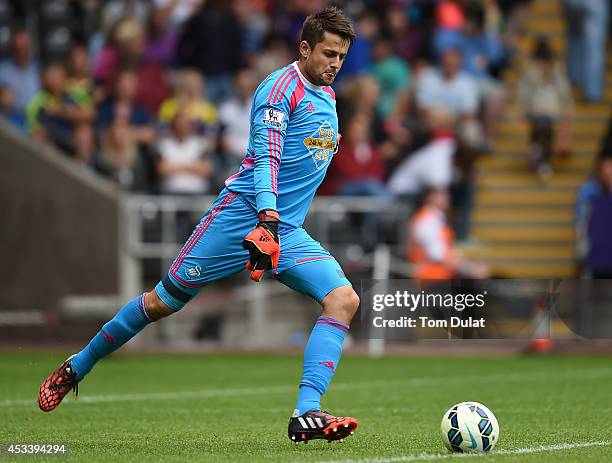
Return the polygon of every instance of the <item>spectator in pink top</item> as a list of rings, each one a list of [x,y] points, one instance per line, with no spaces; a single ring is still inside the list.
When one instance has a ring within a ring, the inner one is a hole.
[[[146,108],[151,115],[157,112],[162,101],[169,97],[171,90],[165,76],[164,70],[159,64],[149,60],[145,57],[146,41],[145,30],[141,23],[131,18],[126,18],[121,20],[116,24],[112,33],[110,42],[101,52],[95,67],[94,76],[108,91],[119,68],[130,68],[136,73],[138,85],[136,93],[136,102]]]

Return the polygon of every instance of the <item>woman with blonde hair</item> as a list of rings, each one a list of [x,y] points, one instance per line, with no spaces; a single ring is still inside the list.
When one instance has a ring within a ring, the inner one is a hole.
[[[558,61],[547,39],[541,36],[535,43],[531,55],[531,59],[524,70],[518,85],[518,93],[520,106],[529,124],[531,145],[530,152],[530,160],[535,171],[544,181],[553,173],[550,164],[556,145],[559,152],[565,155],[569,153],[572,131],[571,125],[574,105],[569,82],[561,65]]]

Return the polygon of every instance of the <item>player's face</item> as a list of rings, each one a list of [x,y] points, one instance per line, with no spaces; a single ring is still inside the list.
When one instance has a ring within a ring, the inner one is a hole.
[[[350,43],[339,36],[328,32],[324,32],[323,40],[315,45],[312,50],[306,41],[302,41],[300,45],[300,54],[305,57],[304,66],[306,76],[313,84],[321,86],[332,84],[346,57]]]

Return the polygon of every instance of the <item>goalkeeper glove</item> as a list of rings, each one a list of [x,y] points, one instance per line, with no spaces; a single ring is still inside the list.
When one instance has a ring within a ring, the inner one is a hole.
[[[258,215],[259,221],[256,227],[243,240],[242,245],[244,249],[249,251],[249,260],[246,264],[246,268],[251,272],[250,278],[256,282],[260,281],[265,271],[272,269],[277,268],[280,255],[280,246],[278,232],[279,215],[277,211],[267,209],[261,211]]]

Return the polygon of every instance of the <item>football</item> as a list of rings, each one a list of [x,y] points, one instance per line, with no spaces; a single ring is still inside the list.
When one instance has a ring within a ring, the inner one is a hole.
[[[500,429],[495,415],[485,406],[477,402],[462,402],[451,407],[443,416],[440,429],[442,439],[444,444],[450,452],[465,453],[480,453],[492,451],[499,439]]]

